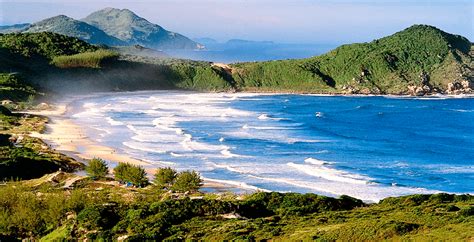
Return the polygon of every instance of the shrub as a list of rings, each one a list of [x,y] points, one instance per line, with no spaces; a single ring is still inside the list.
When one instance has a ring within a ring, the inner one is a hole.
[[[165,168],[159,169],[155,175],[154,181],[156,185],[162,188],[167,188],[171,187],[174,183],[176,179],[177,173],[175,170],[169,167],[167,167]]]
[[[94,179],[100,179],[105,177],[108,173],[108,167],[105,161],[99,158],[95,158],[91,160],[86,168],[86,172],[88,175]]]
[[[134,165],[127,163],[119,163],[114,169],[114,173],[115,179],[121,182],[128,182],[137,187],[146,186],[148,183],[148,179],[147,179],[145,170],[142,167]]]
[[[197,191],[202,185],[202,179],[201,179],[199,174],[195,171],[185,171],[181,172],[177,175],[175,183],[172,186],[172,190],[180,192],[184,192],[188,191],[193,192]]]
[[[466,217],[474,215],[474,206],[470,206],[465,208],[464,208],[458,211],[458,213],[461,217],[462,216]]]

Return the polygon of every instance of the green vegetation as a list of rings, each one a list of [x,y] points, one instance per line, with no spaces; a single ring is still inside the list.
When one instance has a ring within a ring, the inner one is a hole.
[[[114,169],[114,175],[116,180],[121,182],[124,183],[129,183],[134,186],[139,187],[143,187],[149,184],[147,176],[146,178],[146,173],[144,169],[142,167],[135,165],[127,163],[119,163]]]
[[[196,192],[202,185],[202,179],[201,179],[199,174],[195,171],[185,171],[178,173],[174,182],[171,187],[172,191],[183,192],[189,191],[192,192]]]
[[[0,105],[0,180],[5,180],[30,179],[40,177],[45,174],[54,172],[60,169],[64,171],[73,171],[82,167],[82,164],[75,161],[71,158],[51,150],[46,144],[39,139],[27,136],[31,132],[40,132],[44,130],[44,125],[47,120],[45,117],[11,113],[6,107]]]
[[[144,55],[116,54],[115,50],[104,46],[93,46],[77,39],[51,33],[5,34],[0,36],[0,73],[4,73],[0,78],[4,80],[12,78],[10,73],[15,72],[15,78],[21,77],[21,85],[15,82],[5,81],[12,84],[0,86],[0,98],[5,97],[17,100],[26,100],[29,96],[36,95],[40,92],[49,95],[53,93],[72,93],[100,91],[123,91],[165,89],[180,89],[206,91],[254,91],[316,93],[413,94],[419,95],[441,92],[446,92],[450,83],[466,81],[470,86],[474,78],[474,63],[472,59],[471,43],[464,37],[449,34],[430,26],[416,25],[393,35],[367,43],[344,45],[323,55],[305,59],[246,63],[240,63],[227,66],[204,62],[151,57]]]
[[[84,68],[100,68],[108,62],[110,62],[118,58],[119,55],[117,53],[107,50],[100,49],[93,52],[86,52],[73,55],[58,56],[54,57],[51,63],[57,67],[62,68],[75,68],[79,67]]]
[[[7,49],[11,52],[19,54],[25,57],[44,57],[51,59],[56,56],[65,55],[72,55],[80,53],[94,51],[98,49],[98,48],[78,39],[58,34],[44,32],[39,33],[24,33],[0,34],[0,47]]]
[[[174,184],[177,174],[177,172],[173,169],[169,167],[165,167],[167,168],[162,168],[160,169],[155,173],[154,184],[160,188],[164,188],[168,189]]]
[[[246,90],[294,91],[313,92],[326,92],[339,93],[343,92],[368,93],[388,93],[395,94],[408,93],[408,85],[422,86],[427,85],[431,91],[445,90],[450,81],[466,79],[472,81],[472,73],[473,67],[469,52],[472,44],[466,38],[456,35],[451,35],[431,26],[421,25],[415,25],[396,34],[367,43],[344,45],[323,55],[311,58],[299,60],[277,61],[235,64],[233,74],[237,87]]]
[[[102,179],[106,177],[109,171],[108,172],[108,167],[106,162],[103,160],[99,158],[93,158],[92,161],[91,159],[85,169],[88,176],[89,176],[94,179]]]
[[[26,238],[33,239],[75,240],[92,239],[116,240],[119,236],[130,241],[151,239],[156,240],[168,239],[173,240],[193,239],[206,240],[302,240],[339,240],[343,241],[366,240],[467,240],[472,239],[474,235],[471,229],[474,224],[474,197],[470,195],[437,194],[431,195],[416,195],[385,199],[376,204],[364,204],[360,200],[345,196],[333,198],[312,194],[280,193],[257,193],[243,196],[210,194],[199,197],[182,196],[173,198],[160,190],[150,189],[134,189],[117,187],[88,180],[82,186],[71,191],[64,191],[58,188],[64,181],[57,183],[45,183],[35,188],[28,186],[24,183],[13,183],[0,188],[0,238],[7,240]]]

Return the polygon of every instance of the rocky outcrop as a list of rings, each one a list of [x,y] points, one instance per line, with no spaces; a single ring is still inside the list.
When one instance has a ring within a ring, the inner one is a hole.
[[[447,90],[446,90],[448,94],[464,94],[471,93],[473,92],[472,88],[472,84],[470,81],[466,80],[460,80],[462,81],[455,80],[455,81],[448,83],[447,88]]]

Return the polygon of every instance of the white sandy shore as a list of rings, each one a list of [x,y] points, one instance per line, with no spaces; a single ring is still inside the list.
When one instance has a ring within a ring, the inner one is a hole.
[[[66,154],[80,161],[84,162],[93,158],[102,158],[110,163],[123,162],[137,165],[144,166],[147,173],[152,175],[156,172],[157,168],[148,168],[151,163],[131,157],[127,154],[121,153],[110,147],[105,146],[94,141],[86,135],[83,128],[75,123],[66,116],[68,109],[68,103],[64,104],[57,104],[54,109],[37,111],[28,111],[29,114],[45,116],[49,118],[46,128],[45,133],[32,132],[29,136],[40,138],[57,151]],[[232,189],[236,189],[245,191],[256,190],[234,184],[219,182],[212,179],[204,179],[204,184],[203,188],[208,188],[215,191],[222,192],[228,191]]]
[[[137,165],[147,165],[148,163],[141,160],[132,158],[125,154],[117,153],[114,149],[99,144],[89,139],[82,128],[68,119],[65,115],[67,109],[67,105],[57,105],[54,110],[34,111],[28,113],[33,114],[46,116],[50,119],[46,126],[46,131],[43,133],[32,132],[31,136],[39,138],[45,141],[58,151],[68,154],[74,154],[74,156],[84,159],[101,158],[110,162],[125,162]]]

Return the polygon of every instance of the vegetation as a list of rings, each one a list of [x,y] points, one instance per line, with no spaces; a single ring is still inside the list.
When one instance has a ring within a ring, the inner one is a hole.
[[[173,191],[184,192],[188,191],[192,192],[196,192],[202,185],[202,179],[201,179],[199,174],[195,171],[184,171],[177,174],[176,179],[172,185],[171,187]]]
[[[175,170],[169,167],[165,167],[167,168],[162,168],[160,169],[155,173],[154,184],[160,188],[164,188],[169,189],[174,183],[176,179],[177,173]]]
[[[114,169],[114,175],[116,180],[121,182],[124,183],[129,183],[134,186],[138,187],[142,187],[147,185],[148,183],[148,178],[146,177],[146,173],[144,169],[142,167],[135,165],[127,163],[119,163]]]
[[[470,195],[436,194],[432,195],[416,195],[385,199],[376,204],[365,204],[359,200],[349,197],[331,198],[313,194],[279,193],[257,193],[243,196],[210,194],[203,197],[194,197],[184,196],[172,198],[166,193],[152,189],[133,189],[116,187],[88,180],[82,187],[69,191],[58,190],[56,183],[45,183],[34,188],[23,183],[14,183],[0,187],[0,238],[7,240],[27,238],[49,240],[73,240],[93,239],[116,240],[119,236],[130,241],[139,240],[181,240],[185,239],[214,240],[324,240],[417,240],[421,239],[438,240],[471,240],[474,235],[471,229],[474,224],[472,212],[474,205],[474,197]]]
[[[91,160],[90,160],[85,170],[86,170],[87,175],[94,179],[102,179],[106,177],[109,171],[108,172],[108,167],[106,162],[103,160],[99,158],[95,158]]]
[[[82,167],[82,164],[75,161],[71,158],[61,154],[52,150],[43,142],[39,139],[30,137],[27,134],[34,131],[39,132],[43,131],[45,122],[48,120],[44,117],[19,114],[15,114],[3,106],[0,106],[0,180],[15,180],[30,179],[40,177],[45,174],[57,171],[60,169],[64,171],[73,171]]]
[[[58,56],[54,57],[51,63],[57,67],[62,68],[75,68],[79,67],[84,68],[101,68],[105,64],[114,60],[118,58],[119,55],[117,53],[107,50],[100,49],[93,52],[86,52],[73,55]]]
[[[234,68],[233,75],[238,87],[244,90],[248,89],[279,90],[313,92],[330,92],[337,93],[349,91],[367,93],[386,93],[397,94],[406,93],[409,85],[421,86],[426,84],[434,90],[445,90],[448,82],[461,79],[472,79],[473,66],[469,56],[471,45],[470,41],[463,37],[449,34],[431,26],[421,25],[415,25],[396,34],[367,43],[344,45],[323,55],[311,58],[299,60],[275,61],[236,64],[231,66]]]

